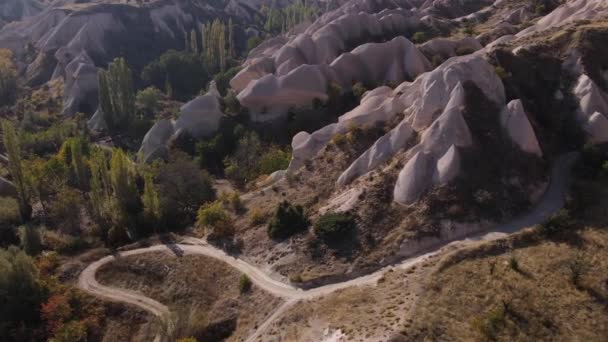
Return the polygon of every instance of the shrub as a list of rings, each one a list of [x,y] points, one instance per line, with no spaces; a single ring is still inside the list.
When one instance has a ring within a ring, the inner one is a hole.
[[[456,55],[458,56],[462,56],[471,54],[475,52],[473,49],[466,47],[458,47],[455,51]]]
[[[218,200],[224,204],[225,205],[230,207],[235,213],[239,213],[243,211],[244,207],[239,195],[235,192],[230,192],[232,193],[222,193],[218,196]]]
[[[0,197],[0,226],[9,226],[18,224],[20,221],[19,206],[17,200],[9,197]]]
[[[345,146],[348,142],[348,140],[345,134],[335,134],[332,138],[331,142],[335,145],[339,147],[341,147]]]
[[[437,67],[441,65],[444,61],[444,60],[441,56],[437,55],[434,55],[431,60],[433,67]]]
[[[506,314],[504,309],[499,307],[492,310],[487,313],[479,319],[475,320],[473,324],[475,328],[485,340],[494,340],[502,328],[504,327],[506,319]]]
[[[35,329],[27,329],[35,322],[39,322],[40,318],[40,306],[45,299],[46,291],[43,282],[40,281],[38,271],[35,266],[33,259],[17,248],[11,246],[8,250],[0,249],[0,304],[0,323],[0,340],[5,341],[15,341],[15,332],[22,332],[21,340],[26,341],[40,340],[34,337]]]
[[[259,170],[260,174],[269,175],[276,171],[286,169],[289,165],[291,158],[291,153],[287,152],[275,147],[272,147],[264,153],[261,157],[259,161]]]
[[[268,218],[268,216],[265,212],[258,208],[251,209],[248,216],[250,221],[254,226],[261,225],[267,222]]]
[[[328,213],[321,216],[314,225],[314,231],[317,237],[318,237],[324,241],[330,243],[336,242],[353,231],[356,227],[356,223],[354,219],[351,215],[342,213]]]
[[[43,233],[43,238],[44,246],[48,249],[52,250],[60,254],[65,255],[72,255],[77,253],[89,247],[89,243],[81,236],[75,236],[64,234],[58,232],[45,230]]]
[[[574,286],[579,286],[579,282],[581,277],[589,270],[589,265],[587,261],[581,253],[577,253],[575,257],[571,261],[568,266],[570,273],[570,280]]]
[[[289,237],[308,228],[309,223],[307,218],[304,213],[303,209],[300,205],[292,206],[288,201],[283,201],[277,208],[268,225],[267,232],[270,238],[281,240]]]
[[[245,293],[250,291],[252,286],[252,283],[250,279],[247,275],[244,274],[240,276],[239,281],[239,285],[238,283],[240,293]]]
[[[574,223],[567,209],[562,209],[555,214],[551,216],[544,222],[540,225],[541,231],[545,236],[550,237],[554,236],[568,229],[573,226]]]
[[[197,215],[197,226],[205,229],[209,232],[219,237],[226,237],[234,235],[234,228],[232,219],[228,213],[224,210],[220,201],[215,201],[215,202],[201,206]]]
[[[137,106],[143,113],[145,117],[152,118],[161,108],[162,93],[157,88],[153,87],[148,87],[138,92],[136,96],[136,102]]]
[[[363,84],[362,82],[358,82],[353,85],[352,90],[353,94],[356,98],[361,99],[367,90],[367,89]]]
[[[496,66],[495,69],[496,74],[503,80],[509,77],[510,76],[508,72],[501,66]]]
[[[418,31],[413,34],[412,39],[413,42],[419,44],[426,42],[428,39],[427,34],[424,32]]]
[[[520,271],[519,264],[519,263],[515,256],[511,256],[511,257],[509,260],[509,265],[512,270],[518,272]]]

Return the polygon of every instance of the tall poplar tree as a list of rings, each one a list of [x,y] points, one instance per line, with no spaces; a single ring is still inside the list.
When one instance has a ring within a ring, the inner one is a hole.
[[[126,62],[123,58],[117,58],[109,65],[108,70],[100,70],[98,74],[98,88],[100,105],[103,112],[106,123],[111,129],[117,129],[127,127],[135,116],[135,93],[133,83],[132,73]]]
[[[2,120],[1,124],[2,128],[3,140],[4,145],[9,161],[9,169],[11,176],[19,195],[19,206],[21,219],[25,222],[30,218],[32,209],[29,203],[30,198],[28,190],[26,177],[24,173],[22,162],[19,138],[13,125],[8,120]]]

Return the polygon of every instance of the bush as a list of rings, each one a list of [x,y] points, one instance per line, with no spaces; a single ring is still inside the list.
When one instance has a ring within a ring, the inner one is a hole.
[[[328,213],[321,216],[314,225],[314,231],[317,237],[318,237],[324,241],[330,243],[336,242],[353,231],[356,227],[356,223],[354,219],[351,215],[342,213]]]
[[[504,80],[510,76],[508,72],[502,67],[500,66],[496,66],[495,69],[496,74],[502,79]]]
[[[15,225],[20,223],[19,205],[16,199],[8,197],[0,197],[0,227],[5,226],[10,226]]]
[[[427,34],[424,32],[418,31],[413,34],[412,39],[413,42],[419,44],[426,42],[428,39]]]
[[[304,213],[303,209],[300,205],[292,206],[288,201],[283,201],[277,208],[269,223],[267,231],[270,238],[280,240],[287,238],[299,232],[306,230],[309,224],[308,220]]]
[[[17,248],[11,246],[8,250],[0,249],[0,304],[0,341],[34,341],[40,339],[34,337],[36,329],[27,329],[40,321],[40,307],[45,299],[46,291],[44,284],[40,281],[38,271],[34,263],[33,259]]]
[[[276,171],[281,170],[285,170],[289,165],[291,158],[291,153],[287,152],[275,147],[272,147],[262,155],[259,161],[259,173],[265,175],[269,175]]]
[[[563,209],[551,216],[544,222],[540,225],[541,231],[544,235],[548,237],[552,237],[570,228],[575,224],[569,213],[567,209]]]
[[[245,293],[250,291],[252,286],[252,283],[250,279],[247,275],[244,274],[240,276],[239,281],[239,289],[240,293]]]
[[[148,87],[138,92],[136,96],[136,103],[139,110],[141,110],[145,117],[150,118],[154,118],[155,115],[161,108],[162,93],[157,88],[153,87]]]
[[[197,218],[197,226],[206,229],[210,233],[218,237],[226,237],[234,235],[234,228],[232,219],[228,213],[224,210],[220,201],[216,201],[212,203],[203,205],[198,211]]]
[[[268,218],[268,215],[260,209],[259,208],[255,208],[251,210],[250,211],[248,216],[251,223],[255,226],[261,225],[267,222]]]
[[[244,210],[244,207],[239,195],[235,192],[230,192],[232,193],[221,193],[218,197],[219,200],[225,205],[229,206],[234,212],[238,214]]]
[[[353,85],[352,90],[353,94],[356,98],[361,99],[367,90],[367,89],[363,84],[362,82],[358,82]]]

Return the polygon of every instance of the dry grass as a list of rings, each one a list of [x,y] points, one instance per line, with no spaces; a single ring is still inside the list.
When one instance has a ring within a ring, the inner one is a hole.
[[[97,279],[103,284],[137,291],[166,305],[181,317],[193,318],[190,323],[197,326],[188,329],[202,331],[213,324],[235,324],[230,340],[238,340],[249,335],[254,327],[258,324],[280,304],[280,300],[262,291],[254,286],[251,291],[241,294],[238,287],[240,274],[226,265],[213,259],[202,256],[186,255],[178,258],[166,253],[151,253],[127,257],[104,266],[98,271]]]
[[[539,232],[538,228],[512,236],[506,240],[494,242],[456,253],[445,261],[442,268],[430,278],[427,290],[414,314],[415,321],[412,327],[404,331],[410,340],[499,340],[602,341],[608,334],[608,232],[605,228],[608,221],[606,214],[608,195],[605,183],[597,183],[594,187],[602,190],[594,195],[594,205],[586,206],[582,216],[576,218],[576,225],[556,238],[546,239]]]
[[[324,332],[340,329],[347,337],[347,341],[387,341],[392,334],[408,323],[410,311],[418,299],[422,281],[432,271],[437,259],[432,259],[411,270],[395,270],[386,273],[375,286],[357,287],[350,288],[313,300],[299,303],[286,312],[267,332],[266,337],[271,340],[270,336],[281,341],[321,341]]]

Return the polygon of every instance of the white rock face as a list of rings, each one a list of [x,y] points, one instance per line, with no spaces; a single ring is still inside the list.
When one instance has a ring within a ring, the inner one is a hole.
[[[426,191],[431,182],[429,175],[431,173],[431,169],[428,156],[421,151],[419,151],[410,159],[399,174],[397,182],[394,189],[394,201],[401,204],[409,205],[414,203],[424,191]]]
[[[144,137],[142,144],[138,153],[140,161],[147,163],[155,159],[165,157],[167,152],[166,145],[174,133],[173,123],[169,120],[160,120],[153,125],[153,126]]]
[[[460,155],[456,146],[452,145],[444,155],[438,160],[435,174],[432,181],[436,184],[447,184],[451,181],[457,177],[460,172],[461,164]]]
[[[69,62],[65,68],[64,103],[62,114],[66,116],[72,116],[79,111],[80,106],[84,104],[95,107],[97,103],[97,76],[98,70],[94,65],[91,59],[85,52],[81,52]],[[61,50],[56,54],[61,54]]]
[[[350,165],[348,169],[341,174],[337,181],[337,186],[343,186],[349,183],[353,180],[370,171],[376,168],[391,158],[395,154],[404,147],[412,135],[413,131],[409,123],[405,120],[387,134],[375,142],[373,146],[365,152]]]
[[[598,144],[602,144],[608,142],[608,119],[603,115],[597,112],[590,116],[588,121],[584,126],[584,128],[589,135],[592,143]]]
[[[311,134],[303,132],[295,136],[292,143],[293,153],[288,172],[294,172],[303,165],[304,161],[312,158],[330,141],[332,136],[339,133],[345,133],[350,125],[360,126],[377,122],[386,122],[401,112],[405,113],[404,121],[375,144],[342,173],[338,181],[338,186],[345,186],[362,175],[376,168],[394,156],[405,144],[414,131],[421,133],[421,144],[413,148],[413,152],[422,149],[436,160],[443,156],[452,145],[459,147],[469,146],[471,142],[470,133],[461,113],[465,103],[464,90],[461,81],[471,81],[479,87],[487,97],[502,107],[505,101],[504,87],[492,68],[481,56],[471,55],[451,59],[435,70],[421,75],[414,83],[404,82],[393,91],[386,87],[381,87],[369,92],[364,96],[360,105],[352,111],[341,116],[338,123],[327,126]]]
[[[173,122],[170,120],[160,120],[150,129],[143,139],[142,144],[138,153],[142,162],[147,162],[166,156],[166,144],[173,138],[184,132],[188,133],[193,137],[198,139],[203,138],[210,137],[216,133],[218,129],[223,115],[219,101],[220,95],[214,82],[212,81],[209,87],[209,91],[203,96],[199,96],[181,107],[179,118]]]
[[[303,64],[319,65],[332,63],[337,57],[353,48],[349,44],[364,37],[379,37],[385,35],[412,30],[420,25],[419,19],[411,11],[407,10],[404,2],[402,9],[387,10],[373,14],[369,14],[375,4],[368,0],[364,5],[363,2],[351,1],[352,5],[361,8],[362,11],[353,12],[351,8],[342,8],[321,17],[303,33],[294,37],[288,42],[278,40],[266,43],[264,46],[253,51],[245,67],[231,82],[231,86],[240,93],[251,81],[259,79],[265,74],[277,72],[275,76],[282,76],[287,74]]]
[[[568,0],[549,14],[542,18],[534,25],[524,30],[517,34],[518,37],[522,37],[533,33],[543,31],[551,28],[560,26],[579,20],[590,20],[608,16],[608,3],[604,0]]]
[[[359,198],[363,191],[362,189],[357,188],[353,188],[344,192],[333,198],[329,201],[327,205],[319,209],[319,213],[322,214],[329,212],[346,212],[354,208],[355,205],[359,202]]]
[[[398,37],[388,42],[379,44],[373,43],[363,45],[348,53],[344,53],[329,65],[324,64],[314,65],[300,65],[288,73],[282,76],[270,74],[249,83],[245,89],[239,93],[238,98],[241,104],[253,113],[252,120],[257,121],[265,121],[267,117],[274,118],[278,115],[286,113],[290,107],[301,107],[310,106],[314,100],[326,101],[327,97],[327,90],[330,82],[334,82],[348,89],[354,81],[361,81],[365,83],[383,83],[389,81],[401,82],[407,79],[412,79],[431,68],[430,64],[423,54],[419,52],[413,44],[403,37]],[[295,51],[287,46],[283,51]],[[277,57],[281,60],[282,54]]]
[[[413,116],[412,126],[418,132],[429,126],[436,117],[445,107],[450,99],[451,93],[458,83],[464,83],[471,80],[485,94],[487,98],[498,104],[505,104],[505,92],[502,82],[495,72],[494,68],[479,55],[470,55],[452,58],[433,71],[425,74],[417,79],[414,85],[414,102],[409,110]]]
[[[512,100],[501,113],[501,122],[502,126],[512,140],[522,151],[542,157],[542,151],[539,145],[536,135],[530,122],[526,114],[521,100]]]
[[[595,84],[591,78],[584,74],[581,74],[573,91],[574,96],[579,100],[579,113],[581,120],[586,120],[596,112],[603,113],[608,113],[608,100],[606,94]]]
[[[88,128],[92,131],[102,132],[108,129],[107,124],[105,121],[103,112],[100,106],[98,108],[92,117],[88,120],[87,125]]]
[[[450,95],[450,99],[443,112],[432,124],[432,125],[422,133],[420,145],[424,152],[438,158],[446,152],[451,146],[466,147],[472,145],[472,138],[470,132],[462,114],[462,112],[466,103],[465,98],[465,92],[461,83],[458,83]]]
[[[196,139],[212,136],[219,128],[220,121],[223,115],[220,103],[220,96],[214,82],[213,82],[208,93],[203,96],[199,96],[182,106],[180,110],[180,115],[174,125],[175,132],[179,133],[182,131],[186,131]]]

